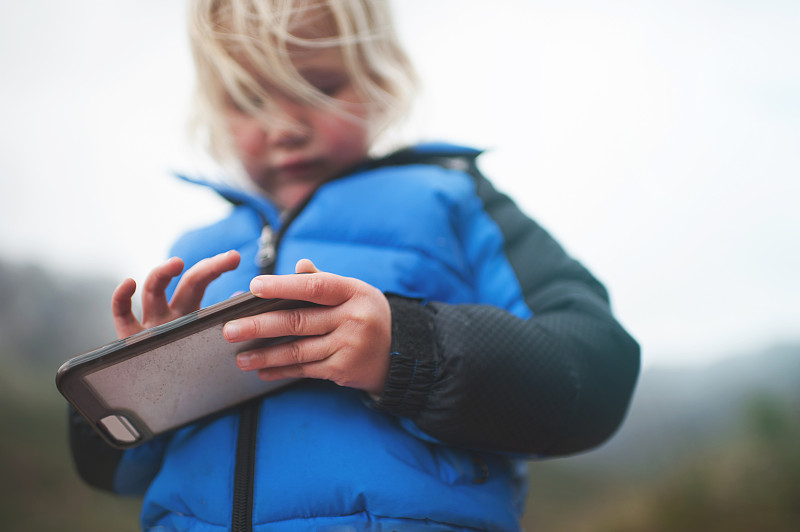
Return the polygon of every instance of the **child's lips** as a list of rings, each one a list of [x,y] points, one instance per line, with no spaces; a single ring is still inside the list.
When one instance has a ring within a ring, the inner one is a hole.
[[[281,162],[275,166],[279,173],[286,175],[293,175],[306,173],[312,170],[318,166],[318,161],[313,159],[293,158]]]

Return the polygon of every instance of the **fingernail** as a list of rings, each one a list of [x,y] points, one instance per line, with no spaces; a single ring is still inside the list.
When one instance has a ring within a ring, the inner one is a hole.
[[[239,337],[241,330],[240,326],[234,322],[228,322],[224,327],[224,334],[228,340],[234,340]]]
[[[250,285],[250,289],[253,294],[258,295],[263,291],[263,282],[258,278],[256,278],[252,280]]]
[[[243,369],[247,369],[251,367],[255,361],[256,356],[247,354],[239,354],[236,358],[236,363],[239,368]]]

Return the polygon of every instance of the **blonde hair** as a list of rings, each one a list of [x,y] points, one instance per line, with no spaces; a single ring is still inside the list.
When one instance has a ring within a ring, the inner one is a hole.
[[[194,124],[196,132],[202,132],[210,154],[220,162],[232,157],[231,141],[227,128],[226,113],[231,105],[263,120],[266,128],[270,122],[286,120],[275,107],[265,84],[310,105],[330,108],[332,112],[348,113],[337,102],[304,79],[293,65],[290,51],[339,48],[351,83],[361,94],[368,106],[367,119],[376,136],[408,114],[416,88],[416,77],[406,55],[400,46],[392,24],[390,9],[386,0],[191,0],[189,14],[189,36],[196,69],[195,108]]]

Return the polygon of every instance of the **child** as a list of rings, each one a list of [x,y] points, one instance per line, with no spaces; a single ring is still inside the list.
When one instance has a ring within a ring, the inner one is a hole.
[[[241,371],[257,371],[261,379],[303,378],[299,382],[220,417],[203,421],[124,452],[107,448],[77,414],[71,417],[71,444],[79,472],[91,484],[120,493],[144,494],[143,529],[248,530],[518,530],[525,496],[525,458],[578,453],[600,444],[614,432],[624,416],[639,369],[639,347],[612,317],[604,287],[505,196],[495,191],[475,166],[479,151],[447,145],[420,145],[382,157],[369,156],[378,135],[406,112],[414,86],[411,69],[393,34],[386,3],[379,0],[192,0],[191,39],[198,77],[198,109],[214,154],[222,161],[237,160],[252,185],[251,190],[213,185],[233,206],[230,217],[180,238],[169,261],[154,269],[143,286],[141,322],[130,311],[135,282],[126,279],[113,294],[113,318],[121,338],[249,289],[259,297],[308,300],[323,306],[264,314],[227,323],[223,335],[232,343],[259,337],[298,336],[296,341],[238,355]]]

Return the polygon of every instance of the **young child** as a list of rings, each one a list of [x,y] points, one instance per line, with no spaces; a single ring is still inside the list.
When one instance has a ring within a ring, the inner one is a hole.
[[[415,84],[411,68],[393,33],[387,5],[381,0],[192,0],[190,34],[197,71],[198,116],[207,131],[212,152],[221,162],[237,161],[252,186],[245,190],[226,185],[213,185],[233,206],[228,218],[183,236],[174,247],[174,258],[154,269],[143,284],[141,321],[131,311],[135,282],[126,279],[113,294],[113,317],[121,338],[250,289],[257,297],[308,300],[321,306],[264,314],[227,323],[223,333],[230,343],[261,337],[298,336],[295,341],[238,355],[236,365],[265,379],[302,378],[298,382],[223,416],[200,422],[124,452],[108,448],[78,415],[71,415],[71,445],[80,475],[90,484],[124,494],[144,494],[141,526],[148,530],[517,530],[524,507],[527,458],[578,453],[600,444],[614,432],[624,417],[639,370],[639,347],[612,317],[605,288],[505,196],[496,191],[476,167],[477,150],[447,145],[417,145],[383,157],[370,156],[377,136],[407,112]]]

